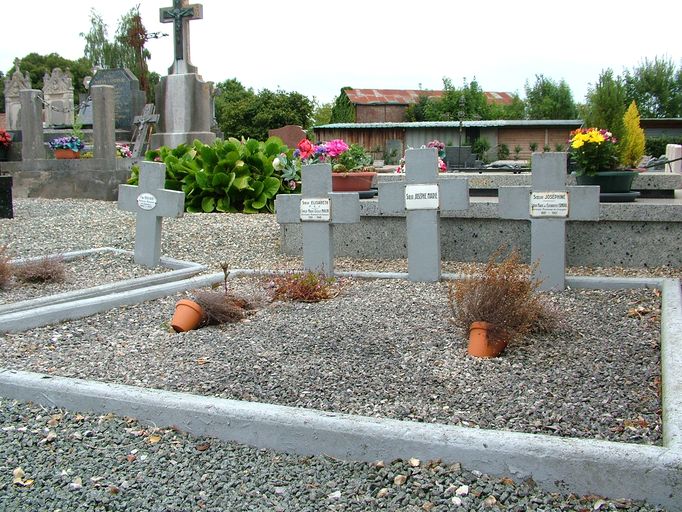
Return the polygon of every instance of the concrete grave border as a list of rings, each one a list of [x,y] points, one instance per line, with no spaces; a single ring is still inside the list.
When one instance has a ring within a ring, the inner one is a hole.
[[[246,402],[10,370],[0,370],[0,396],[82,411],[108,412],[135,417],[141,421],[166,426],[173,425],[194,435],[207,436],[254,446],[301,454],[325,454],[349,460],[389,460],[412,457],[458,462],[493,475],[508,476],[518,480],[532,478],[546,490],[580,494],[595,494],[615,498],[643,499],[653,504],[674,508],[682,506],[682,371],[682,291],[679,280],[578,277],[566,277],[566,285],[577,288],[656,288],[662,291],[661,346],[663,446],[655,446],[472,428],[366,417],[260,403]],[[154,299],[163,287],[166,296],[175,291],[221,282],[224,274],[218,273],[132,292],[140,300]],[[402,273],[339,272],[338,275],[372,278],[401,278]],[[257,270],[232,270],[230,277],[266,274]],[[448,273],[444,278],[450,279],[458,277]]]
[[[163,257],[160,260],[160,265],[172,269],[171,271],[92,287],[13,303],[0,305],[0,332],[15,332],[66,320],[80,318],[121,305],[134,303],[125,301],[127,296],[136,296],[133,291],[183,280],[206,269],[205,265]],[[64,253],[59,255],[67,262],[93,254],[109,252],[116,254],[134,255],[131,251],[108,247],[98,248]],[[38,260],[43,257],[14,260],[10,263],[21,265],[26,262]]]

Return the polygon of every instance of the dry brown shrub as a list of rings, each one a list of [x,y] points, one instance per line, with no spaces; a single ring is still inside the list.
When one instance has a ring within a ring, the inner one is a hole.
[[[340,292],[340,284],[336,278],[327,276],[323,274],[308,271],[306,272],[290,272],[283,275],[279,275],[269,278],[266,285],[270,290],[273,300],[308,302],[317,302],[335,297]]]
[[[14,265],[12,269],[14,276],[18,281],[33,283],[60,282],[65,279],[65,267],[63,257],[59,256],[47,256],[45,257],[28,261],[20,264]]]
[[[256,307],[255,303],[245,298],[229,293],[221,293],[209,291],[199,291],[194,294],[194,299],[201,307],[204,312],[202,322],[205,325],[217,325],[225,323],[233,323],[238,322],[245,318]]]
[[[492,338],[514,340],[533,329],[537,322],[537,328],[552,329],[556,324],[552,323],[555,314],[545,306],[540,296],[535,293],[541,282],[531,278],[534,267],[521,264],[519,252],[514,249],[502,262],[497,262],[506,248],[502,247],[493,253],[482,272],[448,283],[448,296],[454,323],[467,330],[473,322],[484,321],[492,324]]]
[[[6,246],[0,246],[0,290],[8,286],[10,282],[12,274],[12,268]]]

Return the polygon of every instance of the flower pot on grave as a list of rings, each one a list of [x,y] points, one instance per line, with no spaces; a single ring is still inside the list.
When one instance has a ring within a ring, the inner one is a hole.
[[[576,175],[576,183],[579,185],[599,185],[601,193],[625,193],[630,192],[632,184],[638,173],[631,171],[604,171],[591,175]]]
[[[196,302],[186,299],[182,299],[176,303],[176,308],[171,321],[171,327],[177,332],[184,332],[195,329],[200,326],[203,316],[203,310]]]
[[[54,150],[55,159],[80,159],[80,153],[67,148],[60,148]]]
[[[368,172],[336,172],[332,173],[332,191],[337,192],[358,192],[370,190],[373,180],[378,173],[369,170]]]
[[[473,322],[470,327],[469,336],[469,342],[467,352],[474,357],[489,358],[499,356],[504,350],[508,344],[507,340],[501,340],[493,337],[490,332],[492,325],[487,322],[479,321],[481,322]]]

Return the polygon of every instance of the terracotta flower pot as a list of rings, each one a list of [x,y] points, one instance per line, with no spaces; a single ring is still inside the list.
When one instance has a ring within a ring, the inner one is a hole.
[[[182,299],[176,303],[176,308],[171,323],[171,327],[177,332],[184,332],[195,329],[201,324],[203,314],[203,310],[196,302],[186,299]]]
[[[54,150],[54,155],[56,159],[80,159],[80,153],[67,148],[60,148]]]
[[[492,325],[487,322],[473,322],[470,327],[469,336],[468,353],[475,357],[489,358],[498,356],[503,352],[507,345],[507,340],[498,340],[491,337],[489,332]]]
[[[352,172],[336,173],[332,173],[332,190],[335,192],[348,192],[365,191],[370,190],[373,178],[376,176],[377,172]]]

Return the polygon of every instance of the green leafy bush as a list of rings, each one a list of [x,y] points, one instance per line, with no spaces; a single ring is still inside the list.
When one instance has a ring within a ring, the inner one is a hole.
[[[172,190],[179,190],[185,192],[185,210],[189,212],[240,212],[247,213],[274,212],[274,199],[277,194],[294,192],[297,188],[292,189],[289,185],[293,183],[296,188],[296,181],[283,181],[281,170],[276,170],[272,161],[281,154],[291,157],[293,151],[288,149],[278,137],[272,137],[265,142],[250,139],[241,141],[233,138],[224,141],[219,139],[209,146],[197,140],[191,145],[182,144],[173,149],[165,146],[146,153],[146,160],[163,162],[166,166],[166,176],[165,187]],[[138,184],[139,169],[135,166],[128,184]]]
[[[666,146],[669,144],[682,144],[682,136],[660,136],[656,137],[647,137],[645,144],[645,154],[657,158],[666,154]]]

